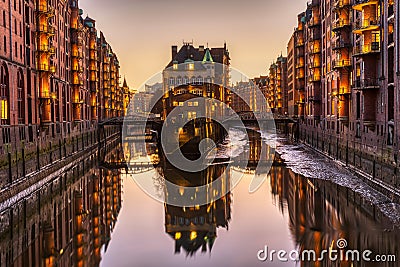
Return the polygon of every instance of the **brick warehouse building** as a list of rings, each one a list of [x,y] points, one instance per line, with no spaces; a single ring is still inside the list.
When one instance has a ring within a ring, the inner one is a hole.
[[[122,116],[127,106],[124,102],[129,101],[129,87],[119,87],[119,60],[102,33],[97,31],[94,20],[88,17],[82,18],[83,11],[78,7],[78,0],[65,1],[43,0],[5,0],[0,2],[0,126],[0,188],[29,173],[40,170],[42,166],[80,150],[96,141],[97,121],[116,116]]]
[[[298,22],[288,46],[290,62],[287,77],[294,77],[294,81],[290,83],[289,94],[289,115],[299,118],[300,138],[316,148],[382,181],[390,188],[399,188],[400,182],[396,171],[399,166],[400,131],[399,86],[400,63],[399,22],[399,2],[394,0],[313,0],[307,4],[306,10],[298,15]]]

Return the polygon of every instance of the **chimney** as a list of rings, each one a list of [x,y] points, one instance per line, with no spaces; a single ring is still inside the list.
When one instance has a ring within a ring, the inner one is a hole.
[[[177,54],[177,46],[172,46],[172,59],[174,59]]]
[[[199,52],[204,52],[204,45],[200,45],[199,48]]]

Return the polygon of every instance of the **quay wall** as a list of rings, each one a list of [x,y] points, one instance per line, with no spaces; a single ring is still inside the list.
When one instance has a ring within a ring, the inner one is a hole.
[[[312,149],[348,168],[370,185],[396,202],[400,202],[400,183],[399,166],[397,160],[396,153],[386,148],[380,148],[376,146],[370,146],[361,140],[357,140],[348,136],[324,131],[318,127],[307,127],[306,125],[290,124],[288,127],[282,126],[276,128],[280,131],[284,133],[291,139],[303,143]]]

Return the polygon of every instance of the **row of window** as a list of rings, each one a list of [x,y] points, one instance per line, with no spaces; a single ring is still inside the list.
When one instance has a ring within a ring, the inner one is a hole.
[[[9,82],[8,71],[4,65],[0,67],[0,125],[6,125],[11,123],[9,121],[10,117],[10,109]],[[22,71],[18,71],[17,78],[17,100],[18,114],[18,122],[23,122],[25,117],[24,98],[24,79]]]
[[[169,79],[169,85],[182,85],[191,83],[192,84],[203,84],[204,80],[205,79],[202,77],[193,77],[189,79],[188,77],[178,77],[176,78],[172,77],[170,78]],[[205,80],[207,83],[211,83],[211,77],[207,77]]]
[[[16,41],[14,44],[14,54],[17,59],[19,55],[20,60],[21,59],[23,59],[23,51],[22,44],[19,45],[19,49],[18,50],[18,45]],[[3,38],[3,49],[6,54],[7,52],[7,38],[5,35]]]
[[[193,102],[189,101],[187,102],[186,102],[188,107],[195,107],[199,106],[199,103],[196,101]],[[175,101],[173,102],[173,106],[185,106],[185,102],[181,102]]]

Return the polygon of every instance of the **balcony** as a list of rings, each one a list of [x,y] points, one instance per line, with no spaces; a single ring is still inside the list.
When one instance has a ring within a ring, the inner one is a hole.
[[[321,25],[321,20],[318,18],[312,18],[308,23],[309,28],[319,26]]]
[[[321,76],[319,75],[310,75],[308,80],[310,81],[308,82],[319,82],[321,80]]]
[[[353,56],[360,56],[373,54],[381,52],[380,51],[380,49],[379,42],[372,42],[371,44],[355,46],[353,49]]]
[[[379,89],[379,84],[378,79],[374,78],[366,78],[364,79],[358,79],[354,80],[353,84],[353,88],[359,90],[375,89]]]
[[[332,65],[334,70],[335,69],[343,68],[347,67],[351,67],[351,60],[347,59],[341,59],[337,60],[333,60]]]
[[[73,51],[72,53],[72,57],[75,57],[81,59],[83,58],[83,53],[80,51]]]
[[[44,45],[40,45],[38,48],[38,52],[48,53],[53,55],[55,54],[55,50],[54,46]]]
[[[39,96],[40,99],[57,99],[57,96],[55,92],[52,92],[44,91],[40,93]]]
[[[316,54],[321,52],[321,47],[319,46],[311,46],[309,50],[309,53],[312,54]]]
[[[53,26],[44,24],[45,25],[39,25],[38,29],[36,30],[40,33],[48,34],[50,35],[54,35],[55,33],[55,28]]]
[[[83,67],[79,66],[73,66],[72,69],[72,71],[77,71],[75,72],[83,73],[84,70]]]
[[[370,5],[378,5],[379,1],[377,0],[355,0],[355,2],[353,6],[354,11],[355,10],[362,11],[363,9],[363,7]]]
[[[89,68],[90,71],[97,71],[98,69],[97,70],[97,65],[90,65]]]
[[[53,67],[55,66],[51,66],[47,64],[38,64],[37,66],[37,70],[40,71],[47,72],[51,71],[52,67]]]
[[[357,34],[361,34],[365,31],[377,30],[380,28],[380,24],[379,19],[375,18],[368,18],[370,19],[366,19],[360,20],[355,22],[353,28],[353,33]]]
[[[318,61],[315,61],[311,62],[308,64],[309,68],[310,69],[315,68],[319,68],[321,67],[321,63]]]
[[[309,35],[309,41],[313,41],[320,40],[321,38],[321,33],[319,32],[311,32]]]
[[[304,40],[302,39],[297,39],[295,45],[296,47],[300,47],[304,45]]]
[[[349,19],[340,19],[336,20],[333,24],[332,29],[333,31],[337,31],[347,27],[348,28],[352,27],[351,26],[351,23]]]
[[[51,17],[55,15],[54,8],[50,7],[52,6],[44,5],[38,5],[38,9],[37,7],[36,11],[39,15],[43,15],[47,17]]]
[[[348,87],[340,87],[338,91],[338,94],[343,96],[348,95],[352,94],[351,93]]]
[[[350,0],[338,0],[334,2],[333,7],[333,11],[334,11],[345,8],[349,8],[351,5]]]
[[[347,49],[351,47],[352,45],[351,43],[346,41],[341,40],[337,39],[339,40],[333,41],[332,48],[334,50],[342,49],[345,48]]]
[[[296,64],[296,68],[303,68],[304,66],[304,62],[299,62]]]

